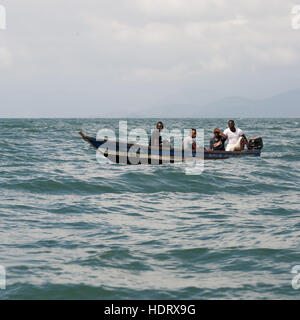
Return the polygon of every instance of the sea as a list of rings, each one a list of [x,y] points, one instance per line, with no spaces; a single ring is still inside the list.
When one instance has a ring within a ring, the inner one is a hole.
[[[105,128],[118,132],[120,120],[127,121],[128,129],[141,128],[148,132],[155,127],[157,121],[162,120],[166,129],[203,129],[206,148],[215,127],[225,130],[228,119],[0,119],[0,299],[183,299],[199,300],[206,299],[300,299],[300,118],[283,119],[235,119],[236,124],[249,137],[261,136],[265,140],[261,157],[255,157],[205,161],[203,170],[195,174],[187,174],[186,164],[142,165],[133,166],[110,163],[78,135],[80,130],[91,136],[96,136],[98,131]]]

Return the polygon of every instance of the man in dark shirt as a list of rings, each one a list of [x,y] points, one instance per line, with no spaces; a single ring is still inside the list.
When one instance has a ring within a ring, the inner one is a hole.
[[[210,144],[210,148],[215,151],[217,150],[220,151],[225,151],[225,142],[227,138],[223,132],[222,132],[217,128],[215,129],[214,130],[214,138],[211,139]]]
[[[156,126],[156,130],[154,130],[151,136],[149,143],[150,146],[158,146],[162,145],[162,138],[160,134],[160,133],[163,129],[163,124],[160,120],[160,122],[158,122]]]

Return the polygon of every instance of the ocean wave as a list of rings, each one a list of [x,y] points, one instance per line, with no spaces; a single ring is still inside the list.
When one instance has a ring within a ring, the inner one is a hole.
[[[1,154],[0,173],[0,216],[1,264],[7,268],[7,289],[0,292],[0,299],[125,299],[159,299],[294,298],[295,292],[291,286],[291,268],[298,263],[299,235],[299,198],[300,192],[299,149],[298,142],[300,135],[298,119],[239,119],[238,124],[248,136],[263,135],[265,145],[261,158],[237,159],[205,162],[204,172],[199,175],[186,175],[185,165],[141,166],[127,166],[98,161],[94,150],[79,137],[77,130],[83,130],[94,137],[99,129],[105,127],[117,128],[118,119],[1,119],[0,133],[3,138],[0,144]],[[209,141],[212,127],[226,125],[226,119],[165,119],[165,127],[180,128],[205,128],[205,142]],[[149,131],[156,123],[150,119],[129,119],[128,127],[142,126]]]

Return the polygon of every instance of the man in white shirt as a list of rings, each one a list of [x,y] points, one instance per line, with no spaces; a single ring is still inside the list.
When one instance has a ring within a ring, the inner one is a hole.
[[[183,142],[183,149],[186,150],[195,150],[196,148],[196,144],[195,139],[197,135],[196,129],[191,129],[189,136],[184,139]]]
[[[224,135],[227,137],[228,143],[226,147],[226,151],[242,151],[244,150],[244,146],[247,145],[247,148],[250,149],[247,138],[246,137],[241,129],[235,127],[235,124],[233,120],[228,121],[228,128],[224,131]]]

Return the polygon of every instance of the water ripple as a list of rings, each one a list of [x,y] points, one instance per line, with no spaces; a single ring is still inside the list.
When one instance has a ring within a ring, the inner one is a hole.
[[[240,119],[238,123],[250,137],[259,134],[264,137],[265,146],[261,159],[234,159],[206,162],[204,174],[196,176],[186,175],[183,165],[145,166],[126,166],[97,162],[95,151],[78,136],[77,131],[82,130],[94,136],[100,128],[117,126],[118,119],[24,119],[1,120],[0,132],[4,138],[0,143],[0,220],[0,242],[1,264],[7,269],[7,289],[0,292],[0,298],[27,299],[41,298],[58,299],[141,299],[222,299],[230,298],[295,299],[297,293],[291,286],[291,268],[300,263],[299,250],[299,216],[300,176],[299,157],[300,119]],[[208,144],[211,129],[226,123],[226,119],[165,119],[165,126],[174,128],[205,127],[205,140]],[[130,119],[129,128],[140,126],[150,130],[156,122],[150,119]]]

